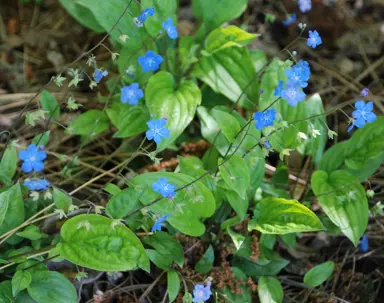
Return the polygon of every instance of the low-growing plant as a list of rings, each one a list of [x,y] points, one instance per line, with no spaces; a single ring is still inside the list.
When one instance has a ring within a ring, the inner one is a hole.
[[[366,230],[369,212],[368,201],[372,196],[367,179],[382,164],[384,141],[376,139],[384,132],[384,118],[375,116],[366,88],[356,101],[351,119],[342,108],[352,105],[345,103],[325,111],[320,94],[305,95],[311,79],[311,65],[292,48],[298,43],[306,43],[307,47],[316,48],[322,44],[321,33],[300,23],[298,37],[273,58],[268,59],[263,51],[246,48],[260,36],[227,23],[241,15],[247,7],[247,0],[193,0],[193,10],[200,26],[195,36],[181,35],[176,28],[178,0],[107,0],[59,0],[70,15],[83,25],[98,33],[108,32],[98,44],[64,69],[30,100],[28,105],[37,104],[36,110],[20,112],[32,136],[28,141],[19,141],[12,129],[7,133],[0,164],[0,246],[1,269],[0,302],[74,303],[81,299],[81,294],[63,274],[47,268],[47,263],[68,261],[76,266],[79,282],[86,278],[88,269],[110,273],[140,269],[159,278],[166,273],[168,301],[173,302],[179,295],[183,302],[205,302],[213,298],[220,302],[252,302],[257,290],[260,302],[282,302],[285,296],[277,274],[290,263],[272,249],[279,239],[293,249],[300,233],[319,231],[343,234],[356,246]],[[337,112],[347,115],[351,137],[325,150],[327,142],[338,134],[327,127],[327,116]],[[329,261],[310,269],[302,282],[309,287],[318,287],[332,275],[335,263]],[[87,82],[92,90],[105,86],[109,94],[99,94],[90,102],[82,104],[71,90]],[[292,153],[309,159],[310,174],[291,175],[286,167]],[[203,148],[192,156],[178,153],[182,142],[196,142],[204,138]],[[111,59],[102,65],[93,54],[100,47],[111,53]],[[80,143],[70,154],[59,153],[60,144],[67,145],[70,139]],[[169,169],[160,158],[178,154],[176,168]],[[102,150],[106,140],[113,140],[119,147],[110,154]],[[271,180],[265,177],[269,159],[278,165]],[[195,244],[203,250],[188,262],[184,260]],[[63,92],[58,99],[48,91],[51,84],[62,88]],[[97,145],[101,155],[81,153],[89,147]],[[303,14],[311,9],[309,1],[298,1]],[[296,15],[292,13],[283,23],[295,27]],[[154,162],[154,171],[143,172],[143,165]],[[185,267],[195,272],[195,276],[186,276]],[[277,17],[266,15],[267,22],[274,22]],[[322,206],[314,211],[312,206],[315,202]],[[226,253],[232,260],[223,260]],[[58,160],[61,165],[50,165]]]

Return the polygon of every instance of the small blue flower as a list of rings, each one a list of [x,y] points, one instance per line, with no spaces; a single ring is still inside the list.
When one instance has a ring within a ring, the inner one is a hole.
[[[145,55],[146,56],[140,56],[138,60],[138,61],[142,68],[144,72],[156,71],[159,67],[162,62],[163,62],[163,58],[159,55],[152,51],[148,51]]]
[[[300,67],[298,68],[295,66],[291,67],[293,68],[287,68],[285,71],[288,81],[287,80],[287,85],[298,86],[304,88],[308,86],[307,80],[305,78],[302,70]]]
[[[169,37],[170,38],[174,40],[178,38],[178,34],[177,27],[173,25],[173,21],[172,18],[168,18],[165,23],[164,21],[162,24],[162,26],[167,33]]]
[[[271,143],[267,140],[265,140],[263,144],[263,147],[267,149],[268,150],[272,149],[271,148]]]
[[[298,0],[299,6],[300,11],[303,13],[305,13],[311,10],[312,9],[312,5],[311,0]]]
[[[142,27],[148,16],[152,17],[154,15],[155,11],[155,7],[150,7],[152,8],[147,8],[143,10],[143,11],[135,20],[137,27]]]
[[[121,101],[124,103],[128,103],[131,105],[137,105],[140,99],[144,97],[144,93],[143,92],[140,88],[138,83],[133,83],[129,86],[125,86],[121,88]]]
[[[159,193],[165,198],[171,199],[175,197],[176,196],[176,192],[175,191],[177,188],[177,186],[173,184],[169,184],[167,178],[160,178],[156,183],[155,181],[152,185],[152,189],[156,192]]]
[[[207,301],[210,297],[212,293],[211,292],[211,284],[209,283],[208,285],[204,287],[204,285],[200,284],[196,284],[193,291],[193,300],[192,302],[196,303],[203,302]]]
[[[369,248],[368,237],[365,235],[363,235],[363,236],[359,242],[360,252],[364,253],[368,252]]]
[[[274,96],[279,97],[281,97],[281,94],[284,88],[284,81],[280,80],[278,83],[278,85],[275,89],[274,94]]]
[[[373,108],[373,103],[372,101],[367,103],[367,105],[364,101],[360,100],[355,103],[355,106],[356,110],[352,112],[353,121],[352,125],[348,128],[348,132],[350,132],[353,128],[355,125],[358,129],[364,127],[366,123],[370,123],[374,122],[377,118],[377,116],[372,112]]]
[[[158,144],[161,142],[162,138],[167,138],[171,135],[169,129],[165,128],[166,122],[167,124],[167,120],[166,118],[162,118],[157,120],[153,119],[146,123],[150,129],[146,132],[146,136],[148,140],[152,140],[152,139]]]
[[[26,150],[21,150],[18,155],[21,160],[24,161],[21,168],[23,172],[28,173],[32,172],[33,171],[39,172],[43,170],[44,168],[44,162],[42,162],[46,159],[47,155],[44,151],[39,151],[36,145],[32,144],[28,146]]]
[[[255,123],[255,127],[260,131],[264,128],[273,125],[276,118],[276,110],[274,109],[268,109],[267,111],[263,112],[256,112],[253,116],[256,122]]]
[[[157,220],[156,221],[151,229],[151,232],[160,231],[161,231],[162,225],[162,223],[164,223],[170,215],[171,214],[168,214],[162,217]]]
[[[313,31],[309,30],[309,37],[307,41],[307,45],[310,47],[315,48],[320,45],[322,44],[322,40],[319,34],[316,30]]]
[[[288,86],[282,90],[281,97],[286,100],[287,100],[288,104],[292,106],[297,106],[298,103],[301,102],[305,99],[306,95],[301,89],[300,86],[288,85],[286,85]]]
[[[39,180],[34,180],[26,181],[24,182],[24,186],[26,186],[29,190],[33,191],[37,191],[44,190],[50,186],[52,184],[45,179],[41,179]]]
[[[361,92],[361,95],[365,97],[369,95],[369,89],[367,88],[363,88]]]
[[[99,83],[102,79],[102,78],[107,76],[108,75],[108,71],[104,71],[100,69],[96,69],[94,73],[94,79],[96,83]]]
[[[283,20],[283,25],[286,26],[290,25],[291,24],[296,21],[296,14],[294,13],[289,15],[288,16],[287,18],[284,22]]]

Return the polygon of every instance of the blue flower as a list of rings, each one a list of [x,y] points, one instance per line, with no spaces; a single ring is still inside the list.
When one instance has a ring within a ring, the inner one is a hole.
[[[263,144],[263,147],[267,149],[268,150],[272,149],[271,148],[271,145],[269,141],[267,140],[265,140]]]
[[[359,242],[360,252],[364,253],[368,252],[369,248],[368,237],[365,235],[363,235],[363,236]]]
[[[151,229],[151,232],[160,231],[161,231],[162,225],[162,223],[164,223],[170,215],[171,214],[168,214],[162,217],[157,220],[156,221]]]
[[[256,122],[255,123],[255,127],[260,131],[264,128],[270,126],[272,126],[276,117],[276,110],[274,109],[268,109],[267,111],[263,112],[256,112],[253,116]]]
[[[142,27],[148,16],[152,17],[154,15],[155,11],[155,7],[150,7],[152,8],[147,8],[143,10],[143,11],[135,20],[137,27]]]
[[[176,196],[176,192],[175,191],[177,188],[177,186],[173,184],[169,184],[167,178],[160,178],[156,183],[155,181],[152,185],[152,189],[156,192],[159,193],[165,198],[171,199],[175,197]]]
[[[322,40],[319,34],[316,30],[313,31],[309,30],[309,37],[307,41],[307,45],[310,47],[315,48],[320,45],[322,44]]]
[[[32,172],[33,171],[39,172],[43,170],[44,168],[44,162],[42,162],[46,159],[47,155],[44,151],[39,151],[36,145],[32,144],[28,146],[26,150],[21,150],[19,153],[19,158],[23,161],[24,161],[21,168],[23,172],[28,173]]]
[[[140,99],[144,97],[144,95],[143,91],[139,88],[139,84],[137,83],[133,83],[129,86],[125,86],[121,88],[121,101],[124,103],[128,103],[131,105],[137,105]]]
[[[286,26],[290,25],[291,24],[296,21],[296,14],[294,13],[289,15],[288,16],[287,18],[284,22],[283,20],[283,25]]]
[[[208,285],[204,287],[204,285],[200,284],[196,284],[194,289],[193,292],[193,300],[192,302],[198,303],[207,301],[210,297],[212,293],[211,292],[211,284],[209,283]]]
[[[312,9],[312,5],[311,0],[300,0],[298,2],[299,4],[299,8],[302,13],[305,13],[311,10]]]
[[[309,80],[311,73],[309,65],[307,61],[301,60],[295,65],[291,67],[293,68],[287,68],[285,72],[287,77],[288,77],[288,85],[293,84],[295,85],[298,84],[302,87],[306,87],[308,83],[304,83]]]
[[[278,86],[276,87],[274,92],[274,96],[279,97],[281,97],[281,94],[284,88],[284,80],[283,82],[282,80],[278,82]]]
[[[300,86],[288,85],[286,85],[288,86],[282,90],[281,97],[286,100],[287,100],[288,104],[292,106],[297,106],[298,103],[301,102],[305,99],[306,95],[301,89]]]
[[[52,184],[45,179],[41,179],[39,180],[35,180],[25,181],[24,184],[28,189],[32,191],[32,190],[37,191],[44,190],[50,186]]]
[[[369,89],[367,88],[363,88],[361,92],[361,95],[365,97],[369,95]]]
[[[174,39],[174,40],[178,38],[178,32],[176,26],[173,25],[173,21],[172,18],[169,18],[166,20],[167,21],[162,23],[162,26],[167,33],[169,37],[169,38]]]
[[[104,77],[108,75],[108,71],[104,71],[100,69],[96,69],[94,73],[94,79],[96,83],[99,83],[102,79]]]
[[[367,105],[364,101],[360,100],[355,103],[355,106],[356,110],[352,112],[353,121],[352,125],[348,128],[348,132],[350,132],[353,128],[355,125],[358,129],[364,127],[366,123],[370,123],[374,122],[377,118],[377,116],[372,112],[373,108],[373,103],[372,101],[367,103]]]
[[[166,122],[167,124],[167,120],[166,118],[162,118],[157,120],[153,119],[146,123],[150,129],[146,132],[146,136],[148,140],[152,140],[152,139],[158,144],[160,143],[162,138],[167,138],[171,135],[169,129],[165,128]]]
[[[144,72],[156,71],[159,67],[162,62],[163,62],[163,58],[159,55],[152,51],[148,51],[145,55],[146,56],[140,56],[138,60],[138,61],[142,68]]]

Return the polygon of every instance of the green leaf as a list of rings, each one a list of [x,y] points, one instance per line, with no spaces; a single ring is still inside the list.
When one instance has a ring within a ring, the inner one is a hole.
[[[144,25],[148,32],[152,36],[157,36],[160,30],[164,30],[162,24],[168,17],[173,17],[174,21],[176,20],[176,16],[177,2],[176,0],[142,0],[142,6],[146,8],[153,7],[155,8],[155,12],[154,16],[150,17],[145,21]],[[175,22],[174,23],[176,26]]]
[[[212,246],[210,244],[208,248],[202,257],[198,262],[195,267],[195,270],[200,273],[202,274],[206,274],[212,269],[214,260],[214,251]]]
[[[112,183],[109,183],[105,185],[104,190],[110,194],[114,196],[115,195],[116,195],[122,191],[118,186]]]
[[[172,143],[184,130],[194,118],[197,106],[201,103],[201,94],[200,90],[194,82],[187,80],[182,81],[177,87],[174,78],[169,72],[160,72],[151,77],[145,90],[146,104],[151,114],[158,118],[166,117],[168,120],[166,127],[170,130],[170,137],[166,139],[162,139],[162,142],[158,145],[157,150],[160,151],[164,149]]]
[[[289,264],[288,260],[281,258],[275,260],[271,260],[270,262],[265,265],[261,265],[256,263],[252,261],[248,258],[238,256],[234,256],[232,261],[232,265],[241,269],[246,275],[254,278],[258,278],[262,276],[266,276],[277,275],[283,268]]]
[[[297,232],[303,232],[323,230],[324,228],[321,222],[313,212],[309,209],[295,200],[288,200],[280,198],[271,197],[267,197],[258,202],[255,209],[255,217],[249,222],[248,229],[251,230],[256,229],[263,233],[270,234],[283,234]]]
[[[15,233],[19,236],[33,241],[41,239],[46,237],[46,235],[40,232],[40,230],[37,226],[33,225],[30,225],[27,227],[21,232]]]
[[[12,281],[8,280],[0,283],[0,303],[11,303],[13,302],[12,293],[12,287],[11,282]]]
[[[175,271],[168,271],[167,275],[168,287],[168,291],[169,301],[172,302],[175,300],[180,290],[180,279],[178,273]]]
[[[50,133],[50,131],[47,131],[40,134],[36,135],[32,141],[32,143],[36,145],[37,147],[42,146],[46,146],[48,144]]]
[[[210,33],[205,41],[205,51],[212,54],[223,49],[230,47],[242,47],[247,45],[257,38],[259,35],[247,33],[247,32],[235,26],[231,25],[224,28],[218,28]]]
[[[232,48],[227,48],[208,57],[203,57],[195,67],[192,74],[208,85],[217,93],[221,93],[233,102],[239,102],[240,105],[249,109],[253,110],[259,98],[259,85],[254,67],[251,59],[249,55],[249,51],[245,48],[240,48],[230,47]]]
[[[189,293],[185,293],[182,299],[182,303],[192,303],[193,298],[191,294]]]
[[[188,157],[184,157],[178,156],[180,169],[180,172],[184,174],[188,175],[192,177],[197,178],[201,176],[207,172],[204,168],[204,164],[203,163],[199,158],[192,156]],[[212,175],[208,174],[200,180],[206,187],[212,191],[214,191],[216,187],[216,185],[212,176]]]
[[[239,195],[242,199],[246,199],[246,192],[250,184],[250,174],[249,169],[245,160],[239,155],[233,155],[228,161],[219,167],[219,170],[226,184]],[[223,163],[224,160],[219,161],[219,164]]]
[[[253,49],[249,51],[249,53],[255,69],[257,73],[260,72],[269,61],[266,56],[265,52],[261,50]]]
[[[71,282],[61,274],[57,272],[41,271],[33,274],[32,279],[32,283],[27,289],[28,293],[33,299],[39,303],[73,303],[77,302],[77,293],[75,288]]]
[[[17,156],[17,152],[14,146],[10,145],[5,149],[5,150],[1,159],[0,164],[0,181],[7,185],[11,185],[12,183],[12,179],[16,171],[17,167],[18,158]]]
[[[231,144],[235,139],[236,135],[240,132],[241,127],[237,120],[232,115],[220,110],[216,108],[211,109],[211,114],[214,118],[218,124],[222,132]]]
[[[376,121],[372,123],[368,124],[355,132],[350,140],[348,140],[348,143],[345,149],[345,163],[347,167],[354,170],[358,170],[363,168],[369,161],[380,156],[383,151],[384,147],[384,140],[378,140],[384,131],[384,117],[378,117]]]
[[[56,188],[54,188],[53,193],[53,198],[57,209],[61,209],[65,211],[66,212],[68,212],[69,208],[72,204],[72,198],[68,195],[62,191]]]
[[[90,136],[94,136],[108,130],[109,126],[109,121],[108,117],[105,112],[98,110],[88,110],[88,111],[80,115],[71,122],[67,129],[71,134]]]
[[[49,117],[52,117],[52,119],[55,119],[59,117],[60,115],[60,108],[58,103],[55,97],[49,92],[45,90],[43,90],[40,95],[41,97],[41,104],[43,109],[49,112]]]
[[[228,227],[227,226],[226,230],[234,243],[235,246],[237,250],[239,250],[243,243],[245,239],[246,238],[242,235],[234,232]]]
[[[124,271],[133,269],[139,267],[149,272],[149,260],[141,242],[130,229],[123,225],[113,226],[114,221],[106,217],[95,215],[79,215],[68,220],[62,227],[61,232],[62,242],[58,244],[57,251],[61,256],[74,264],[101,271]]]
[[[218,27],[226,22],[230,21],[237,18],[246,10],[248,1],[246,0],[239,0],[235,1],[231,0],[193,0],[193,9],[195,14],[198,18],[202,19],[208,30],[211,30]]]
[[[20,291],[21,291],[27,288],[31,284],[32,280],[32,276],[29,271],[18,270],[14,275],[12,278],[12,293],[14,298]]]
[[[346,167],[346,170],[356,177],[359,181],[364,181],[368,179],[371,176],[379,169],[381,165],[384,160],[384,153],[382,153],[376,158],[371,159],[366,162],[364,167],[360,169],[356,170]]]
[[[320,285],[328,279],[332,274],[334,270],[334,262],[329,261],[324,263],[323,263],[314,267],[307,272],[304,277],[304,282],[307,286],[312,287],[316,287]]]
[[[224,192],[227,199],[233,210],[237,213],[241,220],[244,220],[246,217],[249,204],[249,201],[247,197],[243,198],[239,196],[240,195],[236,192],[231,190],[223,189]]]
[[[176,197],[172,200],[166,199],[162,199],[156,203],[148,207],[148,209],[163,216],[167,214],[172,214],[167,220],[173,227],[186,234],[192,236],[199,236],[203,234],[205,230],[205,226],[199,219],[211,217],[215,210],[215,201],[213,196],[209,189],[201,182],[197,181],[187,188],[177,193]],[[139,200],[145,205],[150,203],[155,199],[159,198],[159,194],[153,191],[152,184],[162,178],[167,178],[169,183],[175,185],[180,188],[194,181],[194,178],[180,173],[160,172],[148,173],[139,175],[133,178],[130,182],[135,186],[139,186],[143,193]]]
[[[118,130],[114,135],[115,138],[125,138],[137,135],[138,134],[144,132],[148,129],[146,122],[150,121],[150,116],[146,107],[139,105],[134,106],[127,104],[118,103],[114,103],[111,108],[106,110],[108,116],[111,121]]]
[[[318,164],[318,169],[330,173],[339,169],[343,164],[345,159],[344,155],[344,151],[348,144],[348,141],[344,141],[334,145],[326,151],[321,160]]]
[[[296,245],[296,233],[289,233],[281,236],[281,238],[285,244],[286,243],[291,249],[295,249]]]
[[[342,232],[357,246],[359,240],[366,230],[368,221],[368,203],[364,189],[356,177],[347,172],[342,170],[338,170],[328,174],[324,171],[316,171],[312,176],[311,182],[313,190],[318,199],[323,210],[335,225],[339,227]]]
[[[16,184],[0,194],[0,235],[1,235],[20,225],[20,224],[24,222],[25,215],[24,208],[24,203],[23,198],[19,184]]]
[[[100,33],[105,31],[96,20],[94,16],[90,10],[83,6],[78,4],[79,3],[75,0],[59,0],[59,1],[64,7],[71,16],[82,25],[89,28],[93,31]]]
[[[126,216],[127,214],[138,206],[138,200],[141,194],[141,193],[133,187],[128,188],[123,190],[116,194],[111,198],[107,204],[106,209],[111,216],[116,219],[120,219]]]
[[[19,293],[15,299],[15,303],[38,303],[30,297],[30,296],[26,290],[24,290]]]
[[[155,250],[150,249],[146,249],[146,252],[150,260],[158,267],[164,270],[168,271],[173,261],[171,256],[167,255],[163,255],[159,253]]]
[[[158,231],[154,235],[150,236],[144,238],[144,242],[149,245],[155,248],[157,253],[165,259],[171,259],[171,261],[175,261],[178,266],[183,267],[184,263],[184,251],[182,246],[172,237],[168,234],[164,232]]]
[[[284,298],[283,289],[280,283],[276,278],[272,277],[261,277],[258,282],[258,292],[259,298],[261,303],[279,303],[283,302],[283,296]]]

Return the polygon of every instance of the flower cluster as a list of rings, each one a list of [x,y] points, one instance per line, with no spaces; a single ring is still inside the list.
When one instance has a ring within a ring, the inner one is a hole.
[[[284,81],[279,81],[278,85],[275,90],[274,95],[283,99],[287,101],[289,105],[293,106],[297,106],[297,104],[305,99],[306,95],[301,89],[304,88],[308,85],[307,81],[309,80],[311,73],[309,65],[307,61],[300,60],[297,64],[291,67],[286,69],[285,74],[287,77],[287,82],[285,86]]]
[[[46,159],[47,155],[45,151],[43,151],[43,147],[38,148],[35,144],[30,144],[26,150],[21,150],[18,155],[23,162],[21,168],[23,172],[27,173],[36,172],[40,172],[44,169],[45,165],[44,164],[44,160]],[[28,189],[33,190],[44,190],[51,185],[46,179],[35,179],[33,180],[25,181],[24,184]]]
[[[353,128],[355,125],[358,129],[359,128],[365,127],[366,123],[371,123],[375,121],[376,121],[377,117],[372,111],[373,111],[373,103],[372,101],[367,103],[361,100],[360,100],[355,103],[355,107],[356,109],[352,113],[353,120],[351,125],[348,129],[349,133]]]

